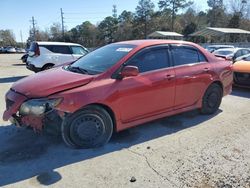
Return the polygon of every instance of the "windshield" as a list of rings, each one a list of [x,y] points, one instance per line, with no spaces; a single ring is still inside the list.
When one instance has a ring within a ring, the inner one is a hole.
[[[221,55],[229,55],[234,53],[232,51],[228,51],[224,50],[226,51],[222,50],[224,51],[218,51],[214,54]]]
[[[75,68],[83,70],[86,73],[96,74],[104,72],[115,64],[137,46],[133,45],[127,44],[111,44],[100,48],[84,56],[78,60],[70,66],[69,70],[73,70]]]

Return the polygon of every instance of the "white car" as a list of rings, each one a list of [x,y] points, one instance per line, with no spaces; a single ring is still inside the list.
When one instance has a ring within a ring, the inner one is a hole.
[[[228,48],[226,49],[220,49],[213,52],[214,55],[218,57],[224,58],[226,59],[235,61],[238,57],[245,55],[250,53],[250,50],[246,48]]]
[[[88,50],[84,47],[80,45],[75,43],[55,42],[33,42],[30,47],[27,60],[26,67],[30,70],[37,72],[45,70],[68,63],[72,62],[78,59],[88,53]]]
[[[9,53],[16,53],[16,49],[13,47],[10,46],[6,48],[6,52]]]

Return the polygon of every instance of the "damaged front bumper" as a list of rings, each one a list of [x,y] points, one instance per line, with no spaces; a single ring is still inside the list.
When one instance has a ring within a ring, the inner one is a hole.
[[[12,90],[10,90],[6,95],[6,110],[3,115],[3,119],[7,122],[8,120],[15,125],[21,127],[28,127],[32,128],[35,132],[41,132],[42,130],[46,130],[49,132],[60,132],[60,128],[62,123],[62,121],[65,114],[66,113],[55,110],[54,107],[60,103],[62,99],[29,99],[25,96]]]

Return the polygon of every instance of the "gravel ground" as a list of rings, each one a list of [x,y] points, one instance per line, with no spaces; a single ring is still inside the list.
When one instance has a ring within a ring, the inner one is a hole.
[[[217,114],[210,116],[199,115],[198,111],[193,111],[155,121],[114,135],[109,143],[104,148],[84,150],[74,150],[65,146],[60,138],[42,134],[38,135],[27,129],[19,129],[0,119],[0,187],[39,187],[44,186],[61,187],[155,187],[171,188],[176,187],[198,187],[205,188],[216,187],[220,188],[241,187],[250,188],[250,90],[234,88],[233,93],[224,98],[220,109]],[[27,70],[20,60],[20,55],[6,55],[0,54],[0,116],[3,112],[5,107],[4,95],[14,81],[33,73]]]

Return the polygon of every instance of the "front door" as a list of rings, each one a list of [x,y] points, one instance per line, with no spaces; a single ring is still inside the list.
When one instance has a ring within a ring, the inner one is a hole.
[[[133,65],[138,67],[140,72],[138,76],[125,78],[120,81],[118,89],[119,96],[119,100],[118,104],[120,108],[122,122],[125,123],[147,117],[152,116],[164,112],[169,111],[173,109],[174,102],[175,86],[175,74],[172,67],[170,66],[168,52],[168,47],[164,46],[165,47],[155,47],[144,50],[136,55],[129,61],[125,65]]]

